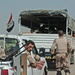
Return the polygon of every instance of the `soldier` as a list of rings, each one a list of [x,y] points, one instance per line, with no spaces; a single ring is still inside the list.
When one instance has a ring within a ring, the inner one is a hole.
[[[43,64],[44,63],[40,61],[40,56],[36,54],[32,54],[34,53],[32,51],[35,45],[33,41],[29,40],[28,42],[27,40],[27,43],[25,47],[26,48],[27,58],[30,64],[30,66],[32,66],[34,68],[42,69]]]
[[[4,49],[0,46],[0,59],[5,59],[6,57]]]
[[[64,70],[65,71],[65,75],[69,75],[70,74],[69,65],[68,67],[68,62],[67,57],[68,59],[68,54],[71,53],[72,49],[70,44],[68,40],[64,37],[64,32],[61,30],[60,29],[58,33],[59,37],[60,38],[55,39],[51,48],[51,50],[55,50],[56,47],[56,65],[57,71],[57,75],[62,75],[61,71],[62,65]]]

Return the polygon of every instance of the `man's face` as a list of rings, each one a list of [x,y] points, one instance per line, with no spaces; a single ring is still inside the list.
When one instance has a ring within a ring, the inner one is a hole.
[[[29,52],[33,50],[34,46],[34,45],[30,43],[27,47],[27,49]]]

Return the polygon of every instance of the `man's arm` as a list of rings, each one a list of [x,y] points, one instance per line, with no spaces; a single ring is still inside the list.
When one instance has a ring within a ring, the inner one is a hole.
[[[30,54],[27,54],[27,58],[30,63],[30,67],[31,66],[34,68],[36,68],[36,64],[37,65],[35,60],[32,58]]]
[[[40,61],[40,56],[35,54],[34,53],[34,57],[36,61]]]
[[[51,49],[50,53],[51,51],[51,54],[54,54],[56,45],[56,39],[55,39],[52,45]]]
[[[72,48],[70,43],[68,39],[67,41],[67,49],[68,53],[71,53],[72,52]]]

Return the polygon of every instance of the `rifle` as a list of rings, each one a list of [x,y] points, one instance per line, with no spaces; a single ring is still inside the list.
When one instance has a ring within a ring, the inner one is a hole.
[[[25,49],[23,51],[19,52],[21,48],[22,49],[23,47],[26,46],[26,44],[22,45],[22,47],[19,48],[17,50],[13,50],[13,48],[11,48],[11,51],[9,53],[7,53],[8,55],[7,54],[5,59],[3,59],[5,61],[5,60],[12,60],[13,56],[17,57],[19,55],[25,51]],[[18,52],[19,52],[19,53]]]

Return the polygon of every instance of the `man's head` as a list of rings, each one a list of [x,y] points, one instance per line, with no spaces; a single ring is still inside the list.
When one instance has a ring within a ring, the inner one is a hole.
[[[29,52],[32,51],[35,45],[33,41],[32,40],[28,40],[26,46],[27,44],[27,49]]]
[[[61,30],[59,30],[58,33],[59,37],[63,36],[64,34],[65,33]]]

